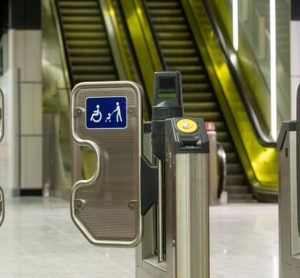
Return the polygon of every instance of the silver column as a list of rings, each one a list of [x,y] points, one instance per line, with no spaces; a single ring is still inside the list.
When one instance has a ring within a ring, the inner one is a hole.
[[[300,150],[299,146],[300,140],[300,128],[299,124],[300,118],[300,97],[299,86],[298,90],[297,103],[297,121],[284,122],[281,129],[278,140],[279,162],[279,245],[280,261],[279,266],[280,278],[296,278],[300,277],[300,238],[299,234],[300,204],[299,180],[300,164]]]
[[[209,159],[208,138],[204,127],[204,123],[199,119],[192,119],[199,126],[198,130],[193,133],[184,134],[183,130],[177,130],[179,120],[173,119],[168,122],[166,129],[166,188],[167,218],[166,216],[167,233],[166,237],[167,245],[167,278],[209,278],[210,274],[209,229]],[[200,144],[191,142],[193,137],[199,139]]]
[[[176,278],[209,278],[209,224],[208,185],[208,154],[178,154],[176,157],[176,190],[175,194],[176,208]]]

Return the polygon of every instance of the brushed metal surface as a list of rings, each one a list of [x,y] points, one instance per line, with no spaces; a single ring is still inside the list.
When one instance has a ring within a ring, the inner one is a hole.
[[[175,189],[176,211],[176,234],[175,238],[176,242],[176,278],[208,278],[210,273],[209,246],[209,205],[208,190],[208,154],[176,154],[176,185]]]
[[[167,229],[166,239],[167,243],[167,278],[209,278],[210,265],[209,236],[209,187],[208,154],[172,154],[169,145],[167,145],[167,152],[169,153],[167,159],[166,174],[168,177],[166,187],[167,211],[167,215],[166,219]]]
[[[4,220],[5,214],[5,208],[4,193],[2,187],[0,187],[0,226],[1,226]]]
[[[4,95],[1,89],[0,90],[0,142],[2,141],[4,134]]]
[[[286,134],[284,143],[279,153],[279,268],[280,278],[295,278],[300,276],[300,238],[298,233],[297,186],[297,169],[298,167],[296,163],[296,131],[291,131]]]
[[[142,231],[142,226],[140,196],[140,161],[142,146],[141,140],[142,130],[142,93],[139,86],[132,82],[122,81],[114,82],[98,82],[80,83],[73,89],[71,103],[72,131],[74,140],[78,143],[92,148],[97,154],[96,174],[90,180],[81,180],[75,183],[72,190],[71,211],[72,219],[80,230],[92,243],[100,245],[134,246],[139,243]],[[87,97],[100,97],[102,96],[125,96],[127,100],[127,128],[121,129],[104,129],[98,130],[86,128],[85,109]]]
[[[0,90],[0,142],[2,141],[4,134],[4,95],[1,89]],[[2,188],[0,185],[0,226],[1,226],[4,220],[5,214],[5,208],[4,197],[4,193]]]

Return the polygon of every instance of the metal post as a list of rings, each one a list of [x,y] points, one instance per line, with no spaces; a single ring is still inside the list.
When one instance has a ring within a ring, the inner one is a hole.
[[[176,203],[176,278],[209,278],[209,224],[208,183],[208,154],[180,154],[176,156],[176,191],[175,195]]]
[[[158,241],[158,261],[159,263],[163,261],[164,259],[164,241],[163,224],[164,220],[163,203],[163,172],[162,161],[158,159],[157,158],[157,163],[159,174],[158,193]]]
[[[298,87],[297,96],[297,121],[296,125],[297,125],[296,139],[296,143],[297,155],[296,161],[298,168],[300,165],[300,86]],[[298,217],[298,231],[300,235],[300,171],[297,171],[297,191]]]

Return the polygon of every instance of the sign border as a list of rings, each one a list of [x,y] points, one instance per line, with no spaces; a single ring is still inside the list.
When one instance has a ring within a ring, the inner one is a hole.
[[[85,100],[85,128],[89,130],[105,130],[122,129],[126,129],[128,126],[128,104],[127,106],[128,100],[126,96],[104,96],[102,97],[87,97]],[[102,127],[96,128],[91,128],[87,127],[87,101],[88,99],[99,98],[115,98],[113,97],[117,98],[115,97],[121,98],[125,98],[126,100],[126,125],[125,127],[107,128],[100,128]]]

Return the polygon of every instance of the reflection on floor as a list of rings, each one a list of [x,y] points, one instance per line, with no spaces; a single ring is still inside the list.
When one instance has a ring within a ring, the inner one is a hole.
[[[67,201],[55,198],[46,199],[36,198],[14,198],[7,201],[7,212],[5,222],[0,230],[0,277],[7,278],[103,278],[135,278],[134,250],[126,249],[100,248],[90,245],[87,241],[77,230],[69,218],[69,205]],[[211,208],[211,278],[221,278],[278,278],[278,236],[277,205],[270,205],[252,204],[250,205],[231,205]]]

